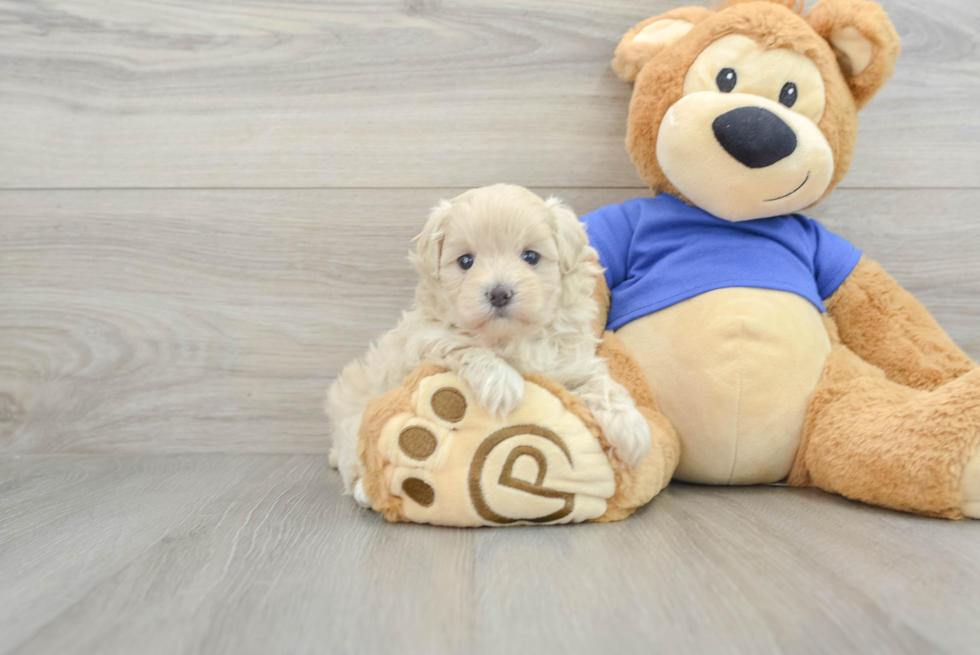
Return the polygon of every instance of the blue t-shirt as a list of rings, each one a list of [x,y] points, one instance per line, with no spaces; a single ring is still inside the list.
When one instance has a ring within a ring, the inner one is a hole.
[[[601,208],[584,216],[591,244],[598,252],[611,293],[611,305],[607,328],[614,330],[631,321],[711,290],[732,287],[752,287],[792,292],[808,300],[821,312],[826,311],[822,301],[835,291],[857,265],[862,253],[844,239],[832,233],[817,222],[798,214],[739,222],[726,221],[669,195],[661,194],[653,198],[643,198]]]

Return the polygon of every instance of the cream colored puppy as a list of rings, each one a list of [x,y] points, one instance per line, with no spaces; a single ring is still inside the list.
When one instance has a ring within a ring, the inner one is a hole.
[[[521,404],[524,392],[522,373],[538,373],[558,381],[581,398],[594,415],[621,460],[633,465],[640,463],[650,448],[649,428],[627,391],[610,377],[606,361],[596,355],[597,340],[592,327],[599,308],[592,296],[596,278],[602,272],[584,229],[571,210],[553,198],[545,201],[523,187],[501,184],[472,190],[436,206],[417,240],[417,251],[410,256],[419,273],[414,309],[404,313],[397,327],[372,344],[366,355],[347,365],[328,391],[327,412],[333,423],[332,464],[340,469],[347,489],[363,504],[366,500],[357,483],[363,471],[355,453],[361,416],[369,401],[392,389],[423,361],[439,364],[458,374],[472,389],[480,403],[492,412],[504,416]]]

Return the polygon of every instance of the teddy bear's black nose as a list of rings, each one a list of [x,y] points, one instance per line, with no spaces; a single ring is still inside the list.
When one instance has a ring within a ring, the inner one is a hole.
[[[758,107],[740,107],[727,112],[717,117],[713,123],[713,129],[717,140],[727,152],[739,162],[750,168],[762,168],[770,166],[792,154],[797,146],[797,137],[791,127],[774,113],[766,109]]]

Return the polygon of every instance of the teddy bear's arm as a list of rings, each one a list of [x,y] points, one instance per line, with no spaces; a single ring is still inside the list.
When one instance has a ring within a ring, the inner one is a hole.
[[[978,367],[950,338],[920,302],[882,269],[877,262],[863,258],[845,281],[826,302],[828,313],[836,322],[842,342],[864,360],[883,369],[889,379],[909,387],[932,390]]]

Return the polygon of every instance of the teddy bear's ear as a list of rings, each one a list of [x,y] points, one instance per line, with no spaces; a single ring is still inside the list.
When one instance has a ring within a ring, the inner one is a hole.
[[[690,31],[695,24],[710,16],[712,12],[702,7],[683,7],[646,20],[640,23],[626,33],[617,47],[612,64],[613,69],[622,80],[630,82],[634,81],[642,67],[667,47],[674,43]]]
[[[829,42],[836,54],[843,73],[859,110],[867,103],[891,76],[900,50],[900,39],[893,25],[882,7],[871,0],[820,0],[806,16],[806,20],[817,33]]]

